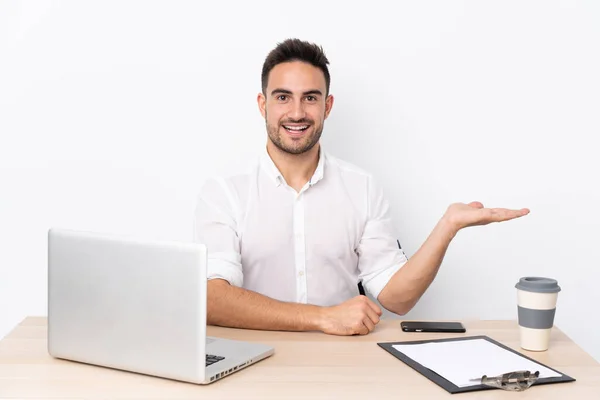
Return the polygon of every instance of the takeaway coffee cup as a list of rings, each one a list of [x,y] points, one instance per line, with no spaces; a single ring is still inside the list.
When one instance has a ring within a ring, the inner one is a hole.
[[[561,289],[556,280],[542,277],[522,277],[516,285],[517,291],[518,319],[520,334],[520,344],[523,349],[533,351],[546,351],[549,347],[551,327],[553,327],[558,293]]]

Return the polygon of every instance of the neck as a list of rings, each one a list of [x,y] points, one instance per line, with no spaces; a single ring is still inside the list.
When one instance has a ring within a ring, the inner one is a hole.
[[[278,148],[268,139],[267,146],[267,151],[276,166],[283,176],[287,184],[298,191],[308,182],[313,175],[318,165],[320,145],[318,142],[311,150],[301,154],[291,154],[283,151]]]

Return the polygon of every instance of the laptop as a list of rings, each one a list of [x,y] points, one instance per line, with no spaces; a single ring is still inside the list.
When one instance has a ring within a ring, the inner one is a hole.
[[[206,336],[207,306],[206,248],[203,244],[143,240],[120,236],[51,228],[48,234],[48,353],[57,358],[199,384],[209,384],[249,366],[274,354],[274,348],[264,344],[224,339]]]

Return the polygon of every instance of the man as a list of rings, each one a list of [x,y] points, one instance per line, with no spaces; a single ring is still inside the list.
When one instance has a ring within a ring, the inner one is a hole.
[[[208,324],[266,330],[317,330],[336,335],[366,334],[374,329],[381,315],[381,308],[358,291],[358,282],[389,311],[403,315],[414,306],[435,277],[451,240],[461,228],[508,220],[526,215],[530,210],[486,209],[478,202],[451,205],[419,250],[408,261],[394,238],[387,203],[381,189],[369,174],[322,151],[319,141],[325,121],[331,111],[335,98],[329,93],[330,79],[327,59],[321,48],[313,44],[294,39],[282,43],[269,53],[263,65],[262,90],[257,99],[260,112],[265,119],[268,136],[266,150],[255,167],[239,175],[209,180],[201,190],[196,211],[195,240],[207,245],[209,255],[208,268]]]

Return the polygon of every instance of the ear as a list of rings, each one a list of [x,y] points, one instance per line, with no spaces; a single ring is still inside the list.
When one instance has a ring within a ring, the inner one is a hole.
[[[334,98],[333,95],[329,95],[326,99],[325,118],[325,119],[328,118],[328,117],[330,113],[334,102]]]
[[[266,118],[266,99],[263,93],[259,93],[257,96],[257,101],[259,109],[263,118]]]

